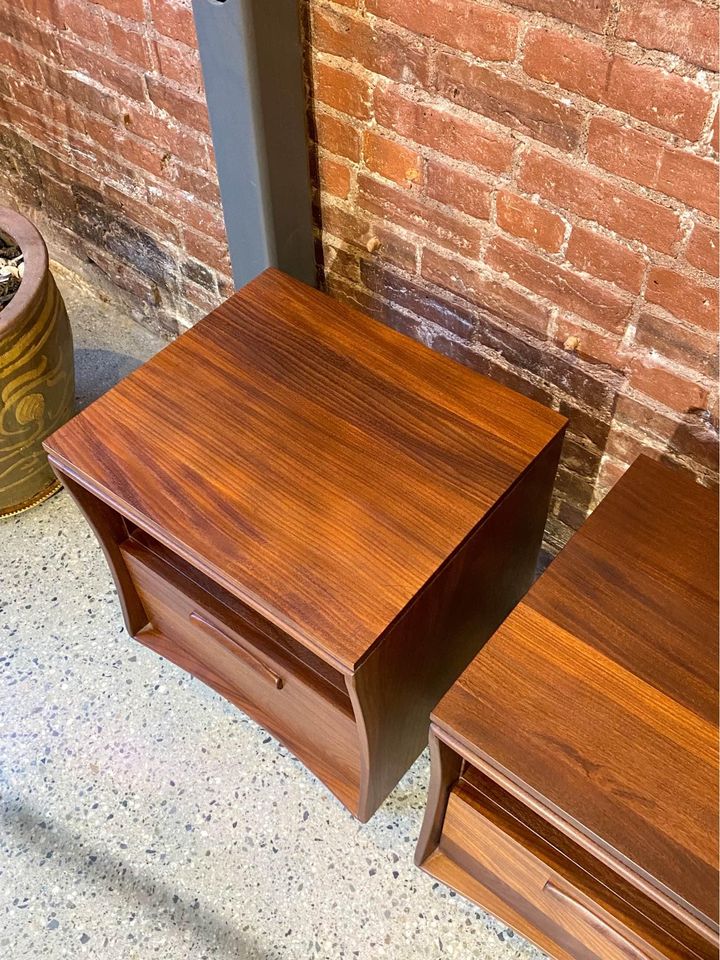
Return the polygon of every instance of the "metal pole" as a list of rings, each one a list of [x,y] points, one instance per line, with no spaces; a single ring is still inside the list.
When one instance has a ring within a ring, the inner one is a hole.
[[[295,0],[192,0],[234,282],[238,288],[269,266],[275,266],[313,286],[316,280],[299,14]]]

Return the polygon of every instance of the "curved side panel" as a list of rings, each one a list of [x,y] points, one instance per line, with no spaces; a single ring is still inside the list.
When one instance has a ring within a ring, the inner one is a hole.
[[[463,759],[438,737],[433,726],[430,727],[429,742],[431,761],[431,775],[424,818],[415,856],[415,864],[420,867],[438,846],[442,830],[450,790],[460,776]]]
[[[129,634],[133,637],[150,622],[130,576],[119,546],[128,536],[123,518],[67,475],[50,459],[52,468],[82,513],[98,539],[113,577],[118,594],[125,624]]]

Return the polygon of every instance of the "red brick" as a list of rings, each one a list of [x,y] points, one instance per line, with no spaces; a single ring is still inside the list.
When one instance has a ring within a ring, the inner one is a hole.
[[[145,97],[143,80],[136,70],[129,66],[113,60],[101,54],[91,51],[87,47],[62,39],[61,44],[62,54],[64,65],[89,77],[95,82],[137,101],[143,101]]]
[[[549,83],[556,83],[565,89],[573,91],[599,102],[603,99],[607,81],[611,57],[602,47],[563,33],[555,33],[545,30],[536,30],[529,33],[525,41],[523,65],[525,72],[531,76]]]
[[[218,182],[213,170],[208,173],[206,168],[199,168],[195,165],[190,166],[180,163],[174,163],[167,168],[170,173],[168,179],[178,188],[210,207],[215,208],[218,215],[218,223],[221,210],[221,203]],[[219,231],[219,236],[224,237],[224,224]]]
[[[674,212],[650,200],[621,189],[590,172],[533,151],[527,155],[523,163],[519,179],[519,186],[526,193],[536,193],[559,206],[589,220],[594,221],[628,238],[638,240],[664,253],[671,253],[680,235],[679,218]]]
[[[530,240],[537,246],[549,252],[557,252],[562,245],[565,234],[565,224],[561,217],[518,195],[501,189],[497,194],[496,203],[497,224],[504,230],[512,235]]]
[[[359,77],[345,70],[340,69],[321,62],[316,62],[313,69],[314,96],[320,101],[346,114],[361,119],[367,119],[370,115],[369,105],[370,93],[368,83]]]
[[[658,175],[657,189],[681,200],[687,204],[717,218],[719,213],[720,167],[716,162],[678,150],[667,149],[663,154]]]
[[[630,379],[630,386],[668,407],[682,413],[705,408],[708,400],[708,389],[701,384],[653,363],[649,360],[644,362],[639,360],[633,364]]]
[[[202,95],[204,88],[198,55],[196,49],[177,42],[169,43],[157,40],[154,45],[155,53],[158,62],[160,74],[167,79],[185,88],[192,94],[196,96]]]
[[[361,174],[357,179],[360,189],[358,203],[362,208],[384,220],[405,228],[418,235],[432,240],[454,251],[461,251],[468,256],[476,256],[479,252],[482,233],[477,227],[469,225],[459,218],[426,205],[416,194],[394,188]]]
[[[91,0],[91,2],[125,18],[139,22],[145,21],[145,14],[143,0]],[[166,6],[170,4],[166,1]]]
[[[318,110],[314,116],[315,131],[314,136],[318,145],[330,152],[356,162],[360,159],[361,147],[360,135],[355,125],[341,120],[331,115]]]
[[[49,22],[56,22],[61,29],[66,30],[78,37],[94,41],[103,45],[108,42],[108,27],[109,21],[101,8],[84,0],[58,0],[57,13],[57,19]]]
[[[718,71],[718,18],[716,9],[688,0],[624,0],[618,22],[617,35],[622,38],[636,42],[645,49],[666,51],[714,71]]]
[[[196,258],[202,263],[219,272],[231,274],[231,267],[226,243],[216,241],[192,230],[187,229],[183,230],[183,243],[185,251],[191,256]]]
[[[664,149],[663,142],[627,127],[622,126],[603,117],[593,117],[590,123],[587,150],[588,159],[602,168],[641,185],[654,187],[657,181],[657,174]]]
[[[491,188],[483,181],[465,172],[431,159],[426,166],[426,193],[433,199],[475,218],[485,220],[489,219]]]
[[[176,222],[148,204],[144,196],[139,200],[106,184],[103,188],[103,194],[111,205],[117,208],[130,220],[152,230],[166,241],[172,243],[179,243],[179,230]]]
[[[582,114],[577,110],[485,67],[470,64],[453,55],[442,55],[438,61],[437,87],[442,95],[470,110],[488,117],[516,131],[564,150],[573,151],[579,144],[582,131]]]
[[[416,256],[416,245],[400,238],[394,228],[377,222],[371,222],[370,218],[358,216],[356,212],[350,213],[333,204],[323,204],[322,217],[323,232],[336,237],[340,240],[353,245],[367,257],[367,243],[372,240],[379,241],[380,245],[375,251],[375,258],[384,263],[389,263],[409,271],[414,271]]]
[[[366,0],[366,10],[375,15],[392,21],[418,34],[429,37],[486,60],[514,60],[517,43],[519,18],[469,0]]]
[[[323,8],[315,7],[313,11],[312,26],[312,49],[332,54],[359,63],[371,72],[396,80],[427,85],[429,70],[429,57],[426,45],[419,38],[405,37],[401,38],[389,32],[379,25],[375,26],[366,20],[348,16]]]
[[[152,13],[152,24],[159,33],[172,39],[181,41],[189,46],[197,46],[193,15],[190,3],[182,0],[150,0]],[[113,2],[123,6],[128,0],[113,0]]]
[[[154,65],[148,40],[138,33],[129,30],[125,24],[108,21],[107,27],[110,50],[119,58],[134,64],[147,72],[153,69]]]
[[[653,66],[636,64],[617,56],[612,63],[605,102],[609,105],[660,128],[680,135],[690,140],[697,140],[702,131],[712,103],[711,94],[693,82]]]
[[[704,286],[681,274],[663,267],[653,267],[649,274],[645,297],[647,301],[663,307],[680,319],[712,331],[717,328],[718,314],[718,294],[717,285]]]
[[[638,319],[636,324],[635,343],[652,352],[711,378],[717,378],[717,346],[710,335],[704,335],[696,330],[688,330],[673,320],[667,320],[645,311]]]
[[[572,230],[566,254],[567,259],[581,270],[603,280],[609,281],[633,293],[639,293],[646,266],[646,259],[626,246],[584,227],[576,226]]]
[[[200,133],[194,130],[178,126],[167,118],[154,116],[148,112],[144,105],[126,104],[121,121],[127,131],[164,149],[176,157],[201,169],[207,169],[210,163],[207,147]]]
[[[43,83],[43,71],[35,56],[29,51],[19,45],[15,42],[0,35],[0,62],[7,68],[11,68],[13,75],[38,84]]]
[[[392,180],[406,187],[412,184],[418,184],[422,182],[422,162],[418,153],[400,144],[379,135],[374,131],[365,131],[363,151],[366,165],[369,169],[387,179]]]
[[[592,330],[570,318],[562,313],[558,318],[555,333],[555,341],[568,352],[576,354],[584,359],[605,364],[616,369],[622,369],[624,364],[623,358],[619,355],[621,340],[620,334],[613,335]]]
[[[500,134],[480,122],[473,122],[457,116],[446,109],[412,101],[401,96],[391,88],[378,87],[375,92],[374,103],[375,116],[378,123],[402,136],[441,152],[448,156],[498,172],[504,172],[510,169],[513,152],[513,142],[510,137]]]
[[[78,75],[74,75],[61,70],[51,63],[43,63],[39,65],[42,75],[42,79],[48,89],[73,102],[93,112],[111,119],[116,119],[118,115],[118,103],[117,98],[108,96],[106,92],[94,85],[90,79],[84,80]]]
[[[318,159],[319,182],[322,190],[333,195],[344,199],[348,197],[351,185],[351,173],[347,165],[326,154],[321,154]]]
[[[697,223],[693,229],[686,253],[686,259],[694,266],[715,277],[720,276],[719,261],[719,238],[718,225],[710,227]]]
[[[712,124],[712,128],[710,144],[717,155],[720,150],[720,104],[716,110],[714,119]]]
[[[607,21],[610,9],[610,0],[506,0],[513,5],[548,14],[553,17],[586,28],[595,32],[601,32]]]
[[[481,274],[478,269],[471,269],[461,263],[455,258],[446,258],[427,248],[422,253],[421,273],[424,279],[454,293],[511,323],[517,323],[541,333],[546,332],[550,314],[549,309],[510,289],[502,283]]]
[[[629,301],[596,283],[583,278],[569,270],[516,246],[497,236],[491,243],[485,255],[486,262],[497,271],[506,273],[519,284],[570,311],[606,329],[615,331],[623,329],[631,307]]]
[[[151,101],[160,109],[164,111],[181,123],[190,127],[202,133],[209,133],[209,124],[206,105],[204,101],[193,98],[171,86],[167,83],[152,76],[147,77],[148,90]]]

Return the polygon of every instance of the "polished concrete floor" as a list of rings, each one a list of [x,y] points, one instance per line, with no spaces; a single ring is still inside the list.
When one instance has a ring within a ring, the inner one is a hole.
[[[427,757],[420,759],[369,824],[360,826],[311,774],[263,730],[214,693],[126,636],[109,572],[93,537],[64,492],[35,510],[0,523],[0,958],[11,960],[89,956],[110,960],[234,958],[238,960],[385,958],[389,960],[537,960],[541,954],[501,924],[416,869],[412,862],[427,789]],[[65,271],[56,271],[75,330],[79,401],[85,405],[163,344],[101,301]]]

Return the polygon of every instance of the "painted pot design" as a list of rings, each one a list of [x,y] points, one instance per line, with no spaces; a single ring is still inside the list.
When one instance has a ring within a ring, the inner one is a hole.
[[[49,269],[47,248],[39,232],[29,220],[11,209],[0,207],[0,232],[8,236],[20,249],[24,258],[24,273],[20,285],[11,301],[0,312],[0,517],[14,514],[42,502],[59,489],[60,485],[49,467],[42,445],[44,439],[73,414],[75,391],[72,335],[64,303]]]

